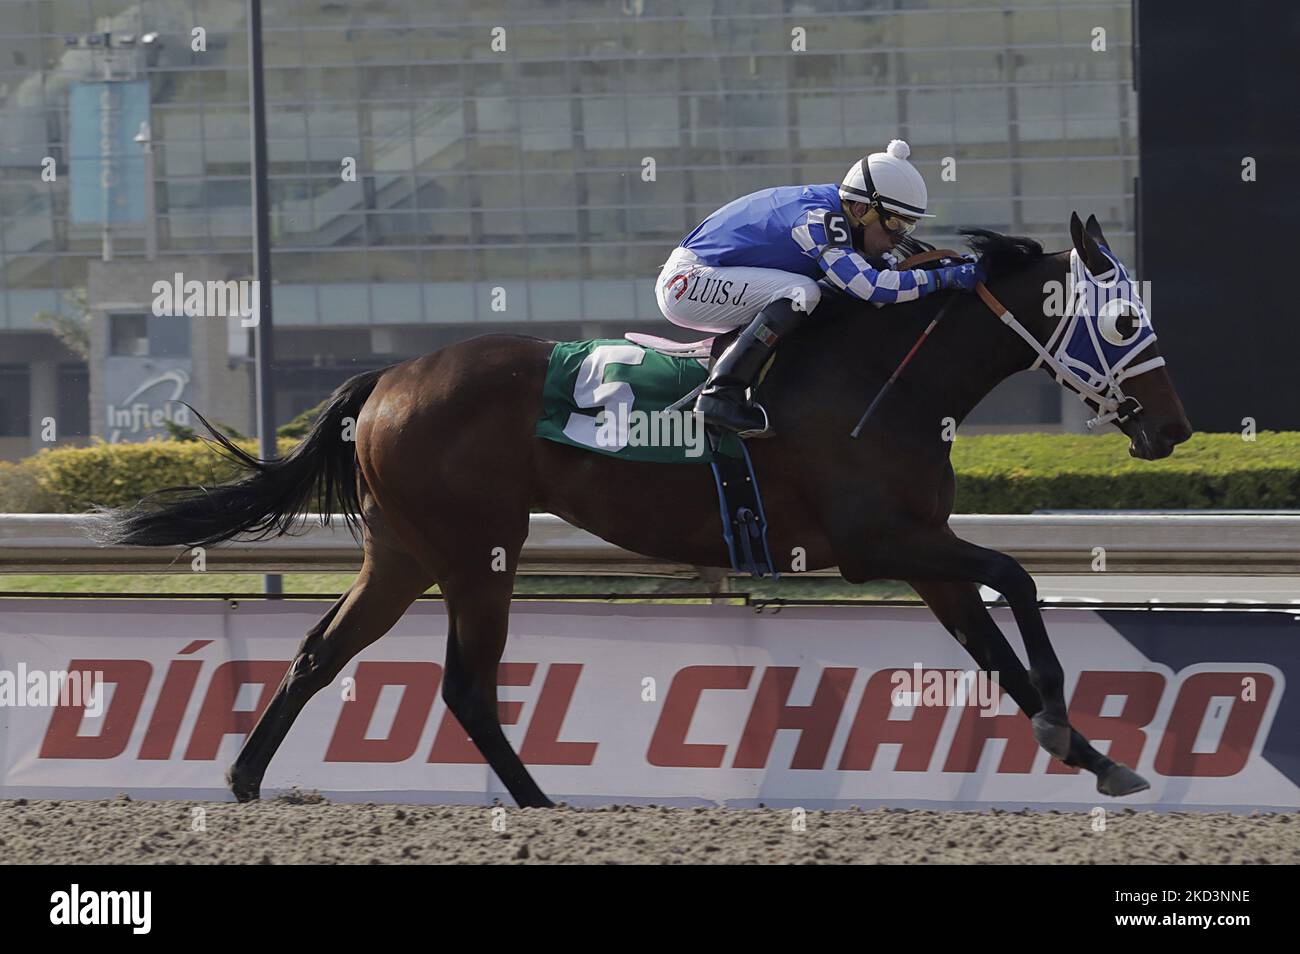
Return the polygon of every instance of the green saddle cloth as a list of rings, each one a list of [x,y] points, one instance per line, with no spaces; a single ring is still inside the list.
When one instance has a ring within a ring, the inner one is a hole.
[[[626,460],[659,463],[707,463],[713,457],[701,418],[692,411],[693,401],[675,412],[666,409],[706,380],[707,369],[700,359],[669,356],[619,338],[558,342],[551,353],[544,384],[542,415],[535,428],[537,437]],[[726,456],[741,457],[740,439],[729,433],[719,447]]]

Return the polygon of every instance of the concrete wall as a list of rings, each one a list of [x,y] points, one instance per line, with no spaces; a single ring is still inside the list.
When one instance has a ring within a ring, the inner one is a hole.
[[[245,277],[217,258],[191,257],[90,263],[87,286],[88,302],[92,312],[90,408],[91,433],[110,439],[114,436],[107,415],[111,375],[121,375],[126,364],[136,365],[140,381],[180,363],[149,357],[110,357],[110,315],[116,313],[154,313],[154,283],[161,280],[174,282],[178,273],[184,282],[237,280]],[[225,423],[245,433],[253,432],[252,367],[245,356],[232,353],[232,345],[246,335],[238,317],[191,316],[180,315],[163,319],[189,323],[190,344],[188,365],[189,385],[182,399],[201,411],[209,419]]]

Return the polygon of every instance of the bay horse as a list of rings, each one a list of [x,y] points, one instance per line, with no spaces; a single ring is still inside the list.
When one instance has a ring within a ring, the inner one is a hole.
[[[450,618],[441,696],[520,807],[551,805],[507,740],[498,717],[496,674],[506,641],[515,573],[532,510],[548,511],[623,548],[663,560],[704,567],[729,567],[712,472],[706,465],[629,462],[535,437],[552,341],[490,333],[393,366],[357,375],[334,392],[308,435],[286,457],[259,461],[213,431],[213,439],[248,472],[225,486],[174,488],[97,518],[97,536],[107,544],[206,546],[240,536],[269,537],[292,532],[306,513],[342,513],[361,538],[365,557],[357,579],[306,635],[282,681],[226,775],[237,800],[257,799],[267,766],[307,700],[337,677],[347,662],[389,630],[416,598],[437,583]],[[1139,774],[1099,753],[1068,721],[1062,667],[1049,640],[1031,575],[1011,556],[961,540],[949,528],[955,481],[945,429],[960,423],[994,386],[1016,372],[1041,365],[1064,373],[1047,351],[1064,325],[1044,304],[1048,282],[1063,283],[1080,262],[1092,277],[1123,270],[1093,217],[1085,226],[1075,213],[1070,224],[1074,250],[1045,255],[1038,243],[982,230],[966,232],[989,275],[986,287],[1002,316],[973,294],[942,294],[881,309],[844,297],[825,297],[807,325],[783,342],[759,387],[777,436],[748,445],[765,497],[774,559],[801,547],[809,569],[836,567],[851,584],[890,578],[908,582],[981,668],[996,672],[1050,755],[1095,774],[1101,793],[1121,797],[1150,787]],[[1126,380],[1122,400],[1091,396],[1127,436],[1136,458],[1160,459],[1193,433],[1161,358]],[[856,441],[848,436],[860,411],[944,304],[952,305]],[[978,585],[987,585],[1007,599],[1026,648],[1027,670],[985,608]],[[1110,316],[1106,340],[1130,334]]]

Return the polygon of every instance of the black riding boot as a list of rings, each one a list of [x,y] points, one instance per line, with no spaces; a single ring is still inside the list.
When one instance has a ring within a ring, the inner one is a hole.
[[[789,299],[777,299],[764,308],[718,359],[712,367],[704,388],[697,399],[695,410],[703,415],[705,425],[738,433],[742,438],[774,437],[765,408],[749,401],[746,392],[755,382],[779,338],[797,326],[807,316],[805,312],[795,310]]]

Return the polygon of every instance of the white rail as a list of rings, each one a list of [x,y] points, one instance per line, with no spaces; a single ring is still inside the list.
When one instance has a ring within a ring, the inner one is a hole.
[[[1300,514],[1180,514],[962,515],[952,517],[952,530],[967,540],[1009,553],[1037,574],[1088,574],[1104,555],[1105,572],[1231,575],[1300,575]],[[98,547],[87,537],[82,516],[0,514],[0,573],[105,573],[192,572],[190,552],[177,548]],[[616,575],[625,574],[696,576],[698,569],[632,554],[550,515],[534,515],[520,564],[524,573]],[[253,543],[226,544],[207,550],[206,567],[209,572],[273,572],[354,571],[359,565],[360,549],[336,517],[329,528],[310,522],[301,535]]]

